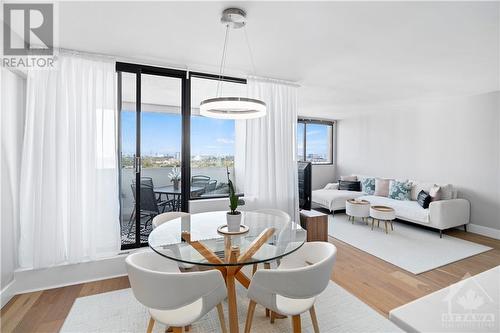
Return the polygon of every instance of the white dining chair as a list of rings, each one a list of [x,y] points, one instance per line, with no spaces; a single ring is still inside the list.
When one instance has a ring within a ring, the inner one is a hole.
[[[182,212],[167,212],[165,213],[159,214],[154,217],[152,223],[153,229],[154,229],[167,222],[179,218],[190,216],[190,213]],[[189,245],[185,244],[179,245],[172,245],[171,250],[175,253],[177,257],[184,257],[186,258],[192,255],[192,250]],[[195,265],[187,263],[182,263],[178,262],[179,267],[186,269],[192,269]]]
[[[181,273],[176,263],[166,259],[151,251],[132,253],[126,259],[126,264],[131,287],[137,300],[149,309],[150,317],[147,333],[151,333],[154,325],[155,321],[171,327],[174,332],[183,332],[183,328],[198,320],[215,307],[217,307],[222,332],[226,333],[226,326],[221,302],[227,297],[227,289],[222,274],[217,270],[212,270],[200,272]]]
[[[286,219],[290,222],[291,218],[289,214],[281,210],[277,209],[261,209],[259,210],[255,210],[255,212],[260,213],[272,215],[285,218]]]
[[[265,257],[274,256],[278,249],[276,246],[268,244],[263,244],[259,250],[253,255],[253,259],[259,260],[260,261],[265,259]],[[260,213],[271,215],[284,218],[289,222],[291,222],[291,218],[289,214],[281,210],[277,209],[261,209],[259,210],[255,210],[255,212]],[[264,269],[271,269],[271,262],[268,261],[263,263]],[[252,276],[256,272],[258,268],[258,263],[254,263],[252,270]],[[278,236],[279,239],[281,235],[285,235],[284,231],[288,229],[287,225]],[[266,317],[269,317],[271,315],[270,310],[266,308]],[[277,261],[279,264],[279,259]]]
[[[250,333],[255,307],[257,303],[276,313],[287,316],[291,316],[293,331],[295,333],[301,332],[301,322],[300,315],[309,310],[315,333],[319,333],[319,327],[315,312],[314,304],[317,296],[328,286],[336,256],[336,247],[332,244],[325,242],[308,242],[295,252],[283,258],[279,267],[275,269],[258,270],[252,278],[248,291],[249,305],[245,329],[245,333]]]
[[[255,212],[281,217],[287,220],[287,222],[291,222],[291,218],[290,215],[285,212],[281,210],[275,209],[262,209],[258,210],[255,210]],[[276,252],[276,247],[272,245],[266,244],[264,244],[258,252],[254,254],[253,258],[259,260],[263,259],[262,258],[265,254],[263,253],[266,253],[266,255],[270,253],[269,251],[274,252]],[[258,264],[257,263],[253,265],[252,275],[253,274],[254,274],[258,268]],[[265,262],[263,267],[267,269],[270,268],[270,262]]]
[[[157,228],[157,227],[166,222],[179,218],[183,217],[190,216],[190,213],[182,212],[167,212],[160,214],[156,215],[153,219],[152,224],[153,229]]]

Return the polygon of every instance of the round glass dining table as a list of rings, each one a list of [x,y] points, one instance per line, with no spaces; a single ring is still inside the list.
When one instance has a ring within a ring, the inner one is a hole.
[[[225,279],[228,291],[228,301],[229,323],[231,333],[238,332],[238,324],[235,281],[239,281],[244,287],[248,288],[251,279],[241,271],[243,266],[272,261],[290,254],[300,248],[306,240],[306,231],[298,224],[284,217],[261,212],[241,212],[241,225],[249,227],[246,233],[227,235],[218,231],[219,227],[227,224],[227,213],[223,211],[193,214],[166,222],[156,228],[150,233],[148,241],[150,246],[155,252],[164,257],[181,263],[181,267],[188,267],[195,265],[210,266],[220,271]]]

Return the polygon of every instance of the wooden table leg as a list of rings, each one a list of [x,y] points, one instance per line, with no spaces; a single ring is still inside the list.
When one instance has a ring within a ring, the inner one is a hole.
[[[239,331],[236,290],[235,281],[235,274],[239,267],[237,266],[228,266],[227,269],[226,282],[228,297],[228,306],[229,328],[230,333],[238,333]],[[238,259],[239,253],[239,247],[232,247],[231,252],[229,258],[229,262],[236,263]]]
[[[239,270],[235,273],[235,277],[244,287],[248,289],[249,285],[250,285],[250,280],[244,273]],[[241,269],[241,266],[237,266],[238,268],[236,269]]]
[[[258,250],[275,232],[276,228],[267,228],[251,243],[245,253],[241,254],[238,246],[232,246],[230,237],[225,237],[225,261],[221,260],[217,255],[202,243],[198,241],[192,241],[189,232],[182,232],[182,238],[194,248],[205,258],[210,262],[221,265],[215,268],[220,270],[224,276],[226,283],[228,298],[229,331],[232,333],[239,333],[236,289],[235,282],[237,279],[245,288],[249,288],[250,280],[246,275],[241,272],[242,265],[239,263],[244,263],[254,255]],[[225,263],[238,264],[233,266],[221,266]]]
[[[238,319],[237,304],[235,285],[235,277],[233,268],[229,268],[227,271],[226,282],[228,297],[228,308],[229,328],[230,333],[238,333],[239,331]]]

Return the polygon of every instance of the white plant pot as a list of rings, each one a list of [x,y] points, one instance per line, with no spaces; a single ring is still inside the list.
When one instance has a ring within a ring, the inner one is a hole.
[[[241,218],[242,214],[233,215],[228,213],[227,215],[226,213],[227,219],[228,231],[231,232],[237,232],[240,230]]]

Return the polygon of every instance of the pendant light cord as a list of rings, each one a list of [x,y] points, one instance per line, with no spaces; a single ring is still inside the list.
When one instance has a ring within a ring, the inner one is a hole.
[[[243,28],[245,35],[246,42],[248,49],[249,54],[252,67],[252,71],[253,71],[252,75],[256,76],[256,69],[253,54],[252,50],[250,46],[249,40],[247,32],[246,25]]]
[[[219,80],[217,84],[216,98],[222,95],[222,78],[224,73],[225,61],[226,63],[227,46],[229,38],[229,24],[226,24],[226,29],[224,41],[223,51],[221,59],[220,67],[219,72]]]

